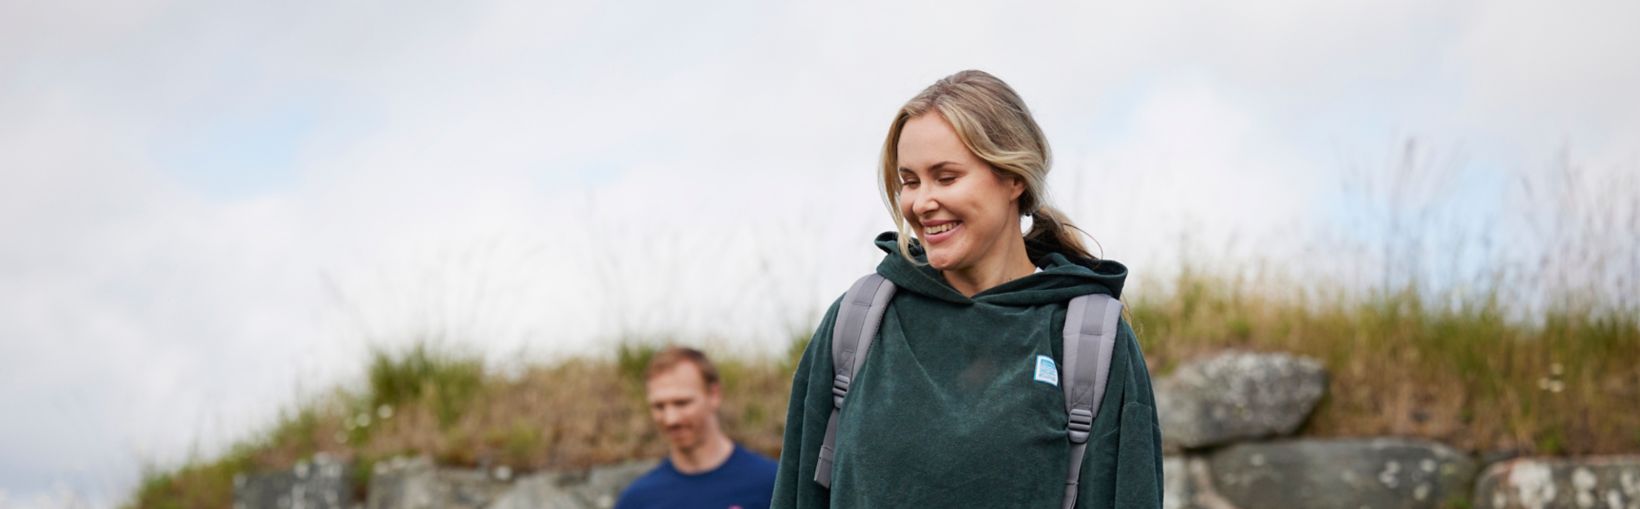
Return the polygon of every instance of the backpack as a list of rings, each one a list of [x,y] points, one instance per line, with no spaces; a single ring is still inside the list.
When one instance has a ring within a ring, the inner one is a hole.
[[[1064,392],[1069,419],[1067,430],[1071,451],[1063,507],[1067,509],[1075,508],[1080,471],[1092,423],[1097,414],[1107,383],[1122,304],[1115,298],[1102,294],[1089,294],[1073,298],[1069,303],[1063,333],[1064,366],[1061,387]],[[845,293],[834,322],[831,349],[834,370],[833,401],[814,481],[829,489],[839,416],[853,378],[863,364],[896,286],[874,272],[860,279]]]

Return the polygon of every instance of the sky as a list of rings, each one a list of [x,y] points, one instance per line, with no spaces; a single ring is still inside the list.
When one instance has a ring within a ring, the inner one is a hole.
[[[117,505],[147,465],[169,466],[249,437],[300,398],[357,381],[366,351],[423,340],[470,349],[499,362],[608,354],[620,338],[660,338],[776,353],[881,256],[869,239],[892,226],[877,194],[875,164],[888,123],[901,103],[941,76],[975,67],[1002,77],[1024,96],[1055,150],[1050,198],[1135,274],[1130,293],[1156,292],[1181,263],[1232,267],[1252,259],[1295,271],[1329,272],[1371,283],[1397,261],[1403,236],[1432,246],[1485,244],[1475,255],[1440,250],[1463,267],[1552,255],[1543,238],[1590,243],[1583,252],[1632,255],[1635,209],[1640,143],[1640,4],[1625,1],[1123,2],[295,2],[0,0],[0,417],[0,508]],[[1573,187],[1579,208],[1621,219],[1573,232],[1532,204]],[[1403,232],[1401,219],[1449,233]],[[1403,179],[1393,169],[1424,168]]]

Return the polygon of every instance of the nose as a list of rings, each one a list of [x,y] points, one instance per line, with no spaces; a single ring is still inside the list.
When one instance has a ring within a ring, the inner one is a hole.
[[[939,209],[939,202],[928,192],[920,191],[910,196],[912,205],[911,210],[918,218],[926,216]]]
[[[670,407],[665,407],[660,412],[660,420],[663,425],[670,425],[676,421],[676,413],[674,409]]]

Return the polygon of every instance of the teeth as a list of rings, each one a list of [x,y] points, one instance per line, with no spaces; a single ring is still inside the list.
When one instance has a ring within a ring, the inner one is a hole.
[[[945,232],[954,228],[957,223],[945,223],[938,226],[928,227],[924,229],[927,234],[936,234]]]

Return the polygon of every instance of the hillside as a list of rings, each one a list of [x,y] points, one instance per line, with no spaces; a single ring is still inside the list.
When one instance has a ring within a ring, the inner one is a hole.
[[[1472,298],[1437,300],[1411,290],[1350,296],[1343,292],[1285,291],[1269,282],[1211,276],[1186,270],[1165,294],[1136,299],[1129,308],[1154,376],[1165,374],[1181,362],[1226,349],[1291,352],[1320,359],[1332,376],[1329,392],[1298,434],[1311,437],[1401,436],[1433,439],[1481,456],[1610,454],[1640,451],[1640,397],[1640,322],[1633,310],[1559,307],[1528,317],[1512,316],[1497,293]],[[503,465],[520,472],[585,466],[660,456],[666,448],[643,411],[641,373],[649,355],[668,338],[624,341],[609,357],[567,359],[506,374],[485,365],[478,356],[427,345],[372,355],[366,383],[304,402],[261,434],[221,456],[147,474],[129,505],[135,507],[225,507],[231,505],[234,475],[247,471],[283,469],[318,452],[353,462],[356,479],[367,479],[373,462],[401,455],[429,455],[441,464],[490,467]],[[792,368],[807,339],[796,337],[784,359],[754,359],[716,351],[726,390],[724,424],[734,438],[770,455],[778,455]]]

